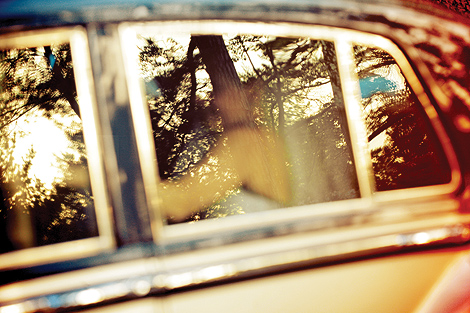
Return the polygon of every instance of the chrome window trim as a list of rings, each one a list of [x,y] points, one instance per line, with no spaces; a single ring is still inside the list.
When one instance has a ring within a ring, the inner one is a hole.
[[[81,114],[88,164],[88,169],[93,196],[99,235],[94,237],[26,249],[0,254],[0,270],[6,270],[38,265],[95,255],[101,252],[113,249],[115,245],[112,221],[111,207],[108,200],[105,182],[104,168],[102,162],[102,148],[98,139],[100,133],[96,108],[93,83],[86,31],[83,27],[78,26],[74,27],[16,33],[0,36],[0,49],[25,48],[54,43],[70,43],[71,50],[74,66],[74,73]]]
[[[412,199],[437,200],[451,198],[461,180],[459,165],[448,137],[430,101],[417,77],[402,51],[390,40],[382,36],[344,28],[316,25],[281,23],[243,22],[208,20],[206,21],[169,21],[130,23],[122,23],[119,28],[123,47],[127,56],[132,56],[132,48],[127,43],[133,41],[132,37],[141,32],[156,34],[231,34],[235,28],[238,33],[308,37],[317,39],[334,41],[339,52],[337,52],[342,82],[343,90],[347,96],[346,101],[348,120],[353,142],[353,151],[355,158],[360,161],[356,165],[362,198],[347,200],[347,206],[342,202],[316,204],[302,207],[274,210],[267,213],[251,213],[241,217],[232,216],[216,221],[205,220],[190,224],[164,226],[161,230],[154,230],[155,241],[162,244],[180,241],[210,233],[215,235],[228,229],[264,227],[268,216],[270,223],[281,225],[287,218],[290,220],[310,218],[320,215],[330,215],[332,218],[353,212],[357,216],[370,214],[370,211],[383,211],[377,204]],[[361,148],[369,144],[358,139],[365,131],[365,125],[359,118],[356,111],[360,102],[357,78],[349,72],[353,61],[352,48],[355,42],[382,48],[394,57],[428,115],[447,156],[452,172],[451,182],[446,184],[413,188],[391,191],[375,192],[370,153],[360,153],[368,150]],[[149,123],[135,120],[136,133],[145,134],[136,140],[140,150],[145,153],[153,144]],[[131,110],[134,117],[144,116],[141,110],[146,107],[136,99],[144,99],[142,86],[133,83],[129,90],[131,97]],[[138,65],[135,56],[126,61],[127,65],[128,77],[134,79],[139,76],[137,72]],[[158,210],[158,195],[150,190],[147,194],[149,203],[153,204],[152,210]],[[152,164],[148,169],[142,161],[142,173],[156,173],[156,165]],[[403,219],[413,216],[415,212],[398,209]],[[458,202],[454,205],[446,208],[449,212],[458,209]],[[149,186],[155,186],[159,178],[149,180]],[[150,160],[149,156],[141,156],[142,160]],[[161,225],[161,221],[155,221],[153,225]],[[336,208],[334,214],[331,210],[332,206]]]
[[[121,41],[124,70],[126,76],[128,91],[130,98],[131,113],[135,132],[139,159],[142,169],[142,176],[146,198],[147,206],[150,210],[151,226],[154,239],[160,237],[159,233],[163,227],[163,220],[158,207],[158,196],[155,196],[159,180],[153,135],[150,119],[150,115],[145,98],[145,90],[138,72],[132,66],[138,64],[137,34],[134,29],[126,26],[126,24],[121,24],[118,29],[119,37]]]
[[[367,140],[366,126],[361,115],[362,109],[361,107],[359,86],[357,78],[354,74],[355,72],[355,62],[353,54],[353,48],[350,42],[336,36],[335,45],[338,65],[345,107],[350,134],[351,146],[354,158],[354,163],[359,184],[360,192],[362,198],[370,198],[374,190],[374,184],[372,168],[372,161],[369,153],[365,153],[368,149],[369,144]]]

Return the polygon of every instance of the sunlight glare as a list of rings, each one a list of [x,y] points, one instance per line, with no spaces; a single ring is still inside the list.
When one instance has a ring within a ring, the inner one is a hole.
[[[26,158],[30,149],[33,149],[36,153],[32,161],[29,177],[31,178],[35,177],[41,181],[47,189],[51,189],[55,180],[62,178],[64,174],[60,168],[57,160],[61,158],[64,153],[73,154],[76,158],[77,152],[70,148],[70,143],[65,134],[53,120],[59,121],[62,125],[72,126],[75,117],[63,117],[57,114],[49,118],[43,116],[39,114],[34,114],[23,117],[15,123],[14,130],[25,133],[17,141],[16,147],[13,155],[16,163],[22,165]]]

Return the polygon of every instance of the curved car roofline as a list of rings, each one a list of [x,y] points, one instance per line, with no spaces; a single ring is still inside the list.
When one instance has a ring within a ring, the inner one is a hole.
[[[88,0],[61,1],[57,0],[5,0],[0,3],[0,32],[6,32],[10,29],[56,26],[87,23],[92,22],[106,22],[129,21],[158,19],[221,18],[231,17],[230,13],[247,11],[251,13],[247,19],[264,19],[264,13],[277,13],[281,21],[283,17],[283,12],[290,11],[321,13],[320,11],[351,11],[354,15],[367,14],[385,15],[384,8],[390,9],[394,8],[426,13],[439,17],[454,21],[461,19],[468,24],[462,16],[455,14],[443,6],[434,3],[427,0],[295,0],[291,1],[269,0],[201,0],[196,2],[188,0]],[[231,16],[241,18],[238,14]],[[345,17],[337,17],[342,20]]]

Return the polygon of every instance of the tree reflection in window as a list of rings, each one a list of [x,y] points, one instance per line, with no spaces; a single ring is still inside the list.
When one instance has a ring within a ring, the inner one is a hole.
[[[370,146],[377,191],[381,191],[441,184],[450,182],[450,168],[441,147],[423,110],[416,97],[410,88],[393,57],[381,49],[355,45],[356,71],[359,77],[362,96],[363,114],[367,128],[368,141]]]
[[[142,75],[146,81],[147,97],[151,115],[161,184],[162,207],[170,217],[170,222],[184,219],[195,220],[295,205],[303,205],[358,197],[358,191],[346,122],[334,47],[331,42],[299,38],[284,38],[244,35],[228,37],[212,36],[162,37],[142,36],[140,59]]]
[[[0,51],[0,193],[2,197],[0,204],[0,253],[19,249],[91,237],[98,234],[91,191],[88,179],[87,162],[77,101],[70,48],[69,44]]]

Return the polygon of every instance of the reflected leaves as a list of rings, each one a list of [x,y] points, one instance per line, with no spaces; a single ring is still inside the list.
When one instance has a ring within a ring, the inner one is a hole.
[[[449,166],[438,140],[419,102],[407,83],[396,62],[388,53],[380,49],[362,46],[355,46],[356,70],[361,81],[367,81],[367,84],[361,84],[363,115],[366,125],[377,191],[382,191],[425,186],[448,183],[451,179]]]
[[[248,207],[258,208],[267,206],[271,208],[336,200],[358,196],[358,188],[353,166],[334,48],[333,43],[302,38],[281,38],[257,36],[238,36],[224,38],[220,36],[189,36],[184,38],[144,37],[140,55],[142,75],[149,85],[158,86],[147,94],[152,121],[160,176],[163,180],[161,193],[163,208],[180,219],[190,211],[193,219],[223,216],[251,211]]]
[[[162,181],[162,208],[179,220],[190,214],[190,220],[230,215],[253,211],[249,207],[267,207],[271,208],[318,203],[360,197],[354,165],[334,43],[326,41],[303,38],[282,38],[263,36],[191,36],[174,38],[143,36],[140,57],[142,75],[153,88],[147,94],[153,128],[159,170]],[[442,184],[450,181],[450,169],[438,140],[421,106],[406,81],[393,57],[384,50],[356,45],[354,49],[359,87],[363,96],[362,103],[377,191],[381,191]],[[257,145],[249,142],[254,136],[260,142],[268,138],[274,139],[269,148],[276,153],[257,152],[265,158],[264,164],[255,165]],[[246,133],[239,138],[238,148],[230,147],[227,141],[233,129]],[[273,197],[269,190],[282,194],[275,186],[289,185],[289,197]],[[288,174],[280,176],[273,182],[269,176],[282,168]],[[261,189],[254,187],[249,181],[263,181]],[[264,198],[255,200],[251,206],[245,199]],[[239,148],[244,157],[237,156]],[[243,177],[247,170],[251,175]]]
[[[78,109],[70,48],[66,45],[7,50],[1,52],[0,69],[1,80],[0,89],[0,128],[2,148],[0,154],[0,189],[2,196],[0,211],[0,222],[1,252],[73,240],[98,235],[91,192],[88,179],[87,164],[80,121],[77,117]],[[43,155],[50,155],[47,160]]]

